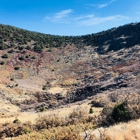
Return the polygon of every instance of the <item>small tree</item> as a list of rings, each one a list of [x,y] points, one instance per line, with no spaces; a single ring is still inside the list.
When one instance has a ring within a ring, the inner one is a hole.
[[[42,47],[38,45],[37,45],[35,46],[34,47],[34,51],[40,53],[42,52]]]

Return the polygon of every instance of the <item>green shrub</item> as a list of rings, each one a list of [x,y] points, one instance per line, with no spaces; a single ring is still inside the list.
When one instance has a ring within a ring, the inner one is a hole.
[[[22,56],[18,58],[20,59],[18,60],[24,60],[25,59],[24,56]]]
[[[29,58],[29,55],[26,55],[25,58]]]
[[[128,108],[126,102],[122,102],[122,103],[115,105],[112,112],[112,115],[111,115],[113,119],[117,122],[125,122],[130,120],[131,118],[131,113],[130,113]]]
[[[46,86],[44,86],[43,85],[42,90],[46,90]]]
[[[2,58],[8,58],[9,57],[8,54],[4,54],[3,56],[2,54]]]
[[[89,115],[90,114],[94,113],[93,108],[92,110],[92,106],[89,111]]]
[[[19,84],[14,85],[17,87],[18,85]]]
[[[12,49],[7,52],[9,53],[13,53],[15,51]]]
[[[2,60],[0,64],[3,65],[6,63],[3,61]]]
[[[28,128],[27,127],[24,131],[25,134],[30,133],[32,131]]]
[[[9,79],[12,81],[14,81],[14,78]]]
[[[59,62],[60,62],[60,58],[56,61]]]
[[[40,110],[41,112],[45,112],[46,110],[45,106],[44,108],[43,106]]]
[[[15,67],[14,70],[19,70],[21,68],[19,67]]]
[[[26,54],[26,51],[24,50],[20,52],[23,54]]]
[[[15,123],[20,123],[21,121],[17,118],[12,122]]]
[[[35,46],[34,47],[34,51],[40,53],[42,52],[42,47],[38,45],[37,45]]]
[[[36,59],[36,57],[34,56],[32,56],[31,59]]]
[[[25,48],[23,46],[18,46],[20,47],[17,49],[22,50]]]
[[[24,49],[31,50],[31,47],[30,46],[26,46],[26,48]]]

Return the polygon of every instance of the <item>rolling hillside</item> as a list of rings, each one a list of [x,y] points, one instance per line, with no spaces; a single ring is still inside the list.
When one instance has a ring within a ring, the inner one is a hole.
[[[140,98],[140,88],[139,84],[140,80],[140,23],[130,23],[132,24],[125,25],[95,34],[84,35],[80,36],[63,36],[44,34],[29,31],[6,25],[0,25],[0,106],[1,104],[0,113],[0,118],[7,118],[10,122],[15,116],[15,112],[22,122],[22,115],[26,115],[30,113],[31,116],[26,121],[30,121],[30,118],[34,118],[33,123],[39,113],[43,110],[53,110],[57,113],[60,112],[60,114],[66,116],[58,109],[62,108],[66,110],[72,106],[80,105],[83,107],[86,103],[88,110],[91,105],[93,106],[98,116],[102,109],[108,106],[113,106],[117,103],[122,102],[127,100],[133,111],[135,107],[135,118],[139,118]],[[4,129],[3,132],[0,137],[4,137]],[[10,135],[6,134],[7,138]],[[106,121],[104,125],[108,124]]]

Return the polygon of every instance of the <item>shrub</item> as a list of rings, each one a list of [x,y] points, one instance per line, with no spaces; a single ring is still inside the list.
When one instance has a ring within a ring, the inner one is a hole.
[[[34,56],[32,56],[31,59],[36,59],[36,57]]]
[[[103,102],[101,102],[97,100],[93,100],[92,102],[91,100],[92,107],[98,107],[96,108],[100,107],[98,108],[103,107],[105,106],[105,103]]]
[[[27,127],[24,131],[25,134],[30,133],[32,131],[28,128]]]
[[[47,111],[46,110],[45,106],[44,108],[43,106],[40,111],[43,112]]]
[[[3,61],[2,60],[0,64],[3,65],[6,63]]]
[[[20,123],[20,122],[17,118],[12,122],[14,123],[10,123],[0,124],[0,131],[1,129],[0,134],[0,139],[3,139],[7,137],[16,137],[20,135],[30,133],[31,131],[32,129],[33,131],[33,126],[31,122]]]
[[[9,79],[12,81],[14,81],[14,78]]]
[[[74,124],[81,123],[85,123],[89,122],[89,119],[91,123],[93,120],[93,118],[89,116],[88,115],[88,111],[84,110],[78,110],[80,109],[76,110],[75,110],[69,114],[67,122],[67,126],[69,124],[73,125]]]
[[[24,56],[22,56],[18,58],[20,59],[18,60],[24,60],[25,59]]]
[[[89,115],[90,114],[94,113],[93,108],[92,110],[92,106],[89,111]]]
[[[2,58],[8,58],[9,57],[8,54],[4,54],[3,56],[2,54]]]
[[[18,85],[19,84],[14,85],[17,87]]]
[[[36,129],[38,130],[42,129],[46,129],[56,127],[65,125],[64,124],[64,123],[61,118],[57,117],[59,116],[54,115],[48,116],[50,115],[46,115],[44,116],[39,116],[41,117],[37,118],[36,123]]]
[[[43,85],[42,90],[46,90],[46,86],[44,86]]]
[[[60,58],[56,60],[58,61],[56,62],[60,62]]]
[[[15,123],[20,123],[21,121],[17,118],[12,122]]]
[[[19,70],[21,68],[19,67],[15,67],[14,70]]]
[[[35,46],[34,47],[34,51],[40,53],[42,52],[42,47],[38,45],[37,45]]]
[[[20,52],[23,54],[26,54],[26,51],[24,50]]]
[[[7,46],[3,44],[1,45],[0,46],[0,50],[4,50],[7,49]]]
[[[20,47],[17,49],[22,50],[25,48],[23,46],[18,46]]]
[[[7,52],[9,53],[13,53],[15,51],[12,49]]]
[[[24,49],[31,50],[31,47],[30,46],[26,46],[26,48]]]
[[[55,134],[55,139],[58,140],[83,140],[83,138],[79,135],[81,134],[78,134],[75,130],[71,129],[67,130],[64,129],[60,131]]]
[[[112,112],[112,118],[117,122],[122,122],[129,121],[131,119],[131,115],[127,106],[126,102],[122,102],[122,103],[115,105]]]
[[[29,55],[26,55],[25,58],[29,58]]]
[[[117,104],[113,107],[104,107],[98,119],[99,125],[104,126],[109,126],[115,123],[122,122],[126,122],[132,119],[133,118],[132,116],[132,112],[130,112],[130,109],[125,101],[123,102],[122,102],[118,104]]]

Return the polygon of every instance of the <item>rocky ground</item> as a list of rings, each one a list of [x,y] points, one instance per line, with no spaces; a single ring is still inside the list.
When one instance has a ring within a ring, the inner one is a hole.
[[[9,59],[5,59],[5,64],[0,66],[1,79],[0,84],[0,95],[1,113],[13,117],[13,113],[26,112],[40,112],[42,107],[44,107],[47,109],[58,108],[62,106],[67,106],[67,104],[79,101],[83,102],[82,101],[86,99],[96,101],[95,105],[99,103],[101,107],[112,102],[116,102],[120,99],[123,100],[123,93],[125,95],[134,93],[139,95],[140,91],[139,83],[140,79],[140,46],[135,46],[131,48],[127,49],[122,49],[118,51],[114,52],[110,52],[104,55],[99,54],[95,51],[93,47],[88,46],[83,48],[79,50],[74,46],[68,46],[63,49],[55,49],[51,52],[45,52],[38,54],[28,51],[26,55],[36,55],[36,60],[24,60],[22,61],[17,58],[22,54],[11,54]],[[20,70],[14,70],[14,67],[20,65]],[[5,51],[1,51],[1,55],[7,52]],[[4,119],[3,115],[0,116]]]

